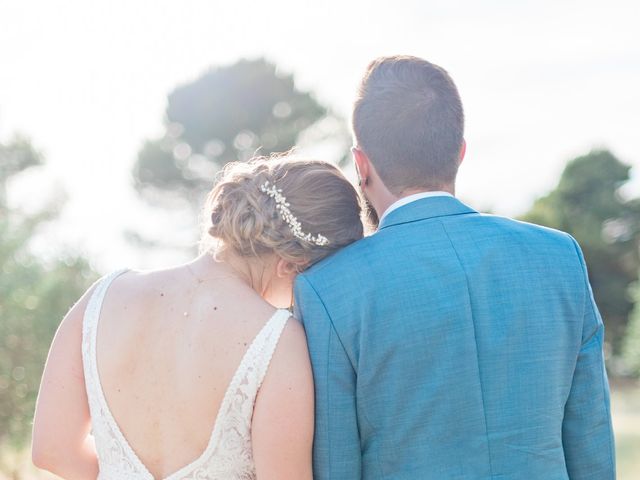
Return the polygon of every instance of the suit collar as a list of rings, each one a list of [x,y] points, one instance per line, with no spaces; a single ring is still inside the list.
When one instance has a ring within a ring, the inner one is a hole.
[[[477,213],[478,212],[463,203],[455,197],[443,196],[437,196],[420,199],[400,207],[390,212],[383,219],[380,225],[379,230],[395,225],[438,217]]]
[[[427,191],[410,195],[399,199],[389,206],[383,214],[380,220],[380,223],[384,222],[385,217],[395,210],[403,206],[418,200],[425,198],[437,196],[452,196],[449,192],[441,191]]]

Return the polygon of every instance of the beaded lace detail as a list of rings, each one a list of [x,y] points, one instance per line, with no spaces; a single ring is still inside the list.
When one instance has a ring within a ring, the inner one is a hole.
[[[205,450],[197,459],[168,476],[163,480],[252,480],[256,478],[251,441],[251,423],[256,397],[282,332],[290,315],[287,310],[278,310],[257,335],[247,350],[226,391],[214,424],[209,442]],[[108,407],[100,382],[97,365],[96,346],[98,322],[104,297],[111,282],[127,270],[120,270],[104,277],[97,285],[88,303],[83,320],[83,341],[82,346],[85,380],[91,416],[92,428],[99,460],[100,480],[153,480],[154,478],[135,453],[120,430]]]

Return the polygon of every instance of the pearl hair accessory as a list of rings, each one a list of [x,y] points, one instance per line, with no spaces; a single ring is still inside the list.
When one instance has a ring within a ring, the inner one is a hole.
[[[282,189],[278,189],[275,185],[271,185],[269,181],[265,181],[265,183],[261,185],[260,190],[270,197],[274,199],[276,203],[276,209],[282,218],[289,226],[294,236],[304,241],[320,246],[325,246],[329,244],[329,240],[325,236],[318,234],[315,236],[309,233],[304,233],[301,224],[293,214],[289,208],[290,204],[286,201],[286,197],[282,193]]]

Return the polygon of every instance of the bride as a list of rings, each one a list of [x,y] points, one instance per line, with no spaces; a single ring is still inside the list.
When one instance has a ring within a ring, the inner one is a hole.
[[[67,479],[276,479],[312,479],[311,454],[313,431],[313,382],[303,327],[284,308],[292,306],[292,284],[297,273],[363,236],[358,194],[337,168],[326,162],[294,160],[284,157],[275,159],[257,158],[248,163],[233,163],[226,166],[206,205],[212,246],[191,262],[176,267],[146,272],[122,270],[107,275],[93,285],[66,315],[53,341],[40,388],[34,423],[32,453],[35,465]]]

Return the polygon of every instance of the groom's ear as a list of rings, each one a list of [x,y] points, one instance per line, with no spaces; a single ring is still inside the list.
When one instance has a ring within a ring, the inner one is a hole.
[[[354,160],[355,166],[358,176],[364,186],[367,184],[369,179],[371,167],[369,158],[359,147],[355,146],[351,149]]]
[[[466,140],[463,139],[458,162],[458,165],[462,164],[463,161],[466,153],[467,144],[466,146]]]

